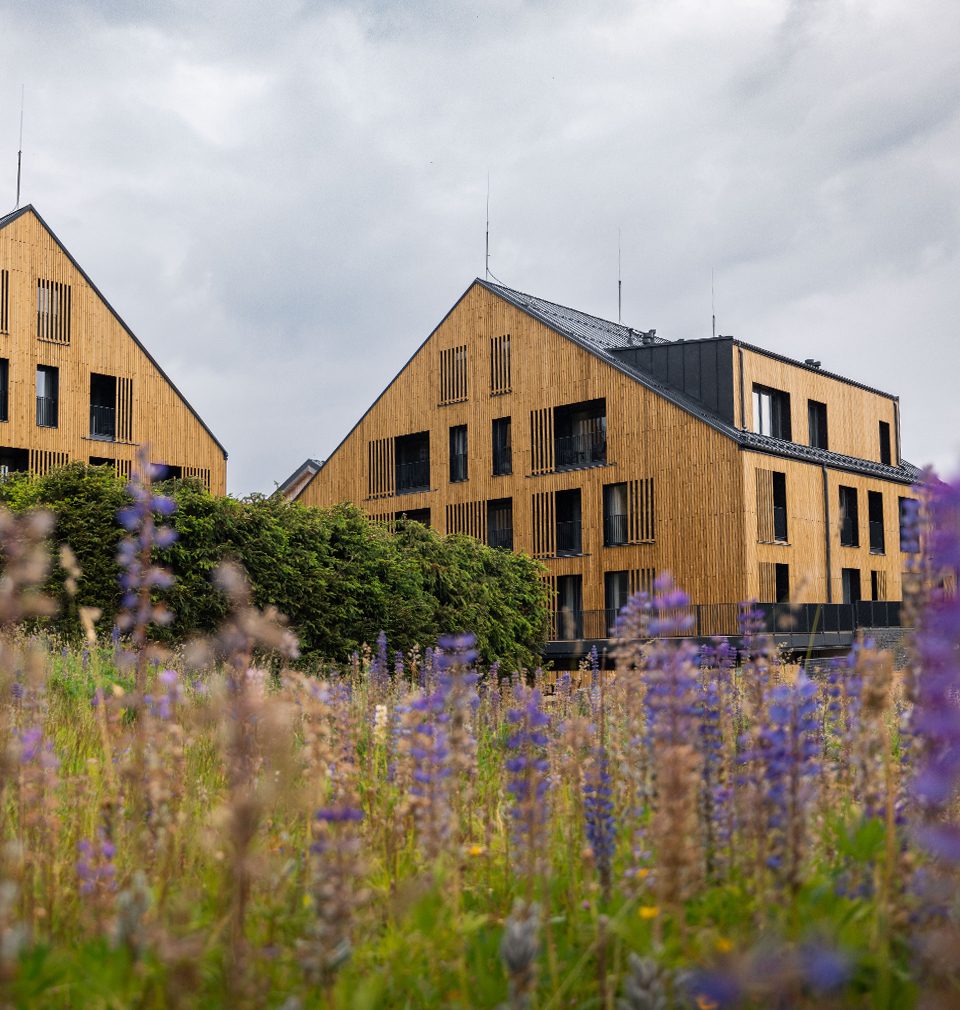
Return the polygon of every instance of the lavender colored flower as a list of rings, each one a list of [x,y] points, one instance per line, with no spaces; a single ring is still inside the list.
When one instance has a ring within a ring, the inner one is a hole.
[[[602,746],[596,749],[591,767],[584,782],[584,814],[587,840],[591,848],[601,884],[605,891],[610,888],[612,863],[616,842],[616,823],[608,754],[606,748]]]
[[[546,757],[547,736],[544,731],[549,724],[549,718],[542,708],[541,692],[537,689],[520,688],[516,695],[518,707],[508,711],[506,717],[511,729],[507,744],[510,754],[504,765],[508,774],[507,789],[512,798],[511,813],[513,824],[514,856],[518,866],[531,879],[538,870],[545,850],[545,837],[548,811],[547,800],[549,763]]]

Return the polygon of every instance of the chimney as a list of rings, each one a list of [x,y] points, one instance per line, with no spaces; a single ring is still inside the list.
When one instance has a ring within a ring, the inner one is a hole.
[[[805,364],[813,368],[821,368],[821,362],[812,358],[803,359]]]

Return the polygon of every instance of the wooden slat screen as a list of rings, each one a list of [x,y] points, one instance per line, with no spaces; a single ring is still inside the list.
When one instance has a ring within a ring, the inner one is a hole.
[[[211,481],[211,473],[209,468],[198,467],[194,466],[184,466],[182,469],[182,474],[184,478],[192,478],[201,482],[207,491],[210,491]]]
[[[765,469],[757,468],[756,475],[757,539],[761,542],[775,542],[774,525],[773,481],[774,471]],[[761,602],[775,602],[775,596],[769,600],[761,600]]]
[[[119,477],[129,480],[132,475],[132,461],[127,459],[118,459],[115,464],[117,473]]]
[[[509,334],[490,338],[491,379],[490,388],[491,395],[499,395],[511,392],[512,387],[511,374],[511,338]]]
[[[462,345],[440,351],[440,405],[463,401],[468,398],[467,363],[467,345]]]
[[[630,543],[654,543],[655,537],[654,478],[643,478],[628,482],[628,534]]]
[[[656,570],[650,566],[645,568],[631,569],[629,572],[629,591],[632,596],[639,592],[644,592],[651,596],[653,595]]]
[[[771,562],[759,562],[759,587],[758,602],[763,603],[777,603],[776,571],[776,564]]]
[[[465,534],[485,542],[486,538],[486,502],[481,500],[466,502],[447,504],[446,509],[446,534]]]
[[[371,520],[391,532],[395,531],[396,523],[396,513],[392,512],[381,513],[370,515]]]
[[[553,491],[534,493],[532,497],[532,515],[533,553],[534,557],[550,557],[556,554],[555,541],[556,522],[555,495]]]
[[[544,408],[531,411],[531,474],[539,474],[553,471],[554,465],[553,408]]]
[[[132,388],[133,380],[129,378],[117,378],[117,384],[116,403],[117,407],[116,418],[116,437],[118,441],[133,442],[133,397]],[[208,476],[208,490],[209,488],[209,470],[207,470]]]
[[[395,441],[393,437],[368,441],[368,498],[379,498],[392,496],[395,492]]]
[[[874,597],[874,601],[885,601],[888,599],[887,592],[887,573],[883,570],[874,570],[873,575],[876,590]]]
[[[31,449],[29,453],[29,471],[36,476],[42,476],[56,469],[67,465],[70,456],[67,452]]]
[[[0,271],[0,333],[5,334],[9,334],[9,295],[10,287],[8,270],[4,269]]]
[[[68,284],[40,278],[37,282],[37,337],[43,340],[66,344],[70,343],[71,327],[71,288]]]

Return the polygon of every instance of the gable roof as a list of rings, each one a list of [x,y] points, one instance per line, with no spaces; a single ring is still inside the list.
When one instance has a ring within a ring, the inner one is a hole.
[[[169,376],[117,312],[32,204],[28,204],[0,218],[0,229],[10,224],[26,213],[32,213],[78,272],[115,319],[172,389],[205,431],[223,453],[224,459],[228,458],[227,450],[211,430],[206,423]]]
[[[476,285],[499,297],[670,402],[735,441],[742,449],[788,458],[912,485],[922,478],[922,470],[904,460],[896,467],[761,435],[736,428],[695,400],[657,380],[654,376],[624,362],[616,352],[625,348],[651,344],[670,344],[669,340],[655,336],[655,331],[647,332],[607,320],[476,277],[408,360],[327,457],[327,461],[338,451],[419,352]],[[296,497],[301,496],[317,477],[319,468]],[[783,357],[788,362],[807,368],[812,367]],[[764,353],[771,353],[749,345],[742,345]]]
[[[316,474],[323,465],[323,460],[319,460],[312,458],[308,458],[299,466],[281,483],[277,487],[277,492],[284,494],[301,479],[304,475],[308,473],[312,476]]]

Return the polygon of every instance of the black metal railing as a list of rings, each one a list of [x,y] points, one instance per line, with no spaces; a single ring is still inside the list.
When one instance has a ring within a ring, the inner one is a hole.
[[[579,555],[582,551],[582,525],[580,520],[573,521],[557,521],[556,526],[556,555]]]
[[[50,427],[58,427],[58,401],[56,398],[36,396],[36,423],[39,426]]]
[[[869,544],[871,553],[885,554],[885,546],[884,529],[882,521],[869,521]]]
[[[775,635],[850,637],[860,629],[901,627],[901,603],[897,601],[860,601],[846,604],[755,604],[754,608],[763,615],[765,629]],[[741,638],[739,623],[740,606],[736,604],[699,604],[657,615],[662,623],[673,627],[660,637],[710,638],[717,637]],[[553,616],[554,641],[569,641],[579,639],[608,639],[615,628],[617,613],[611,610],[585,610],[581,611],[561,611]]]
[[[606,464],[606,435],[603,430],[581,434],[555,437],[554,453],[556,469],[572,468]]]
[[[410,493],[429,489],[430,477],[430,466],[429,461],[417,461],[413,462],[396,464],[396,494]]]
[[[513,550],[513,531],[512,527],[505,527],[503,528],[488,528],[488,545],[491,547]]]
[[[493,455],[493,475],[508,475],[512,473],[512,449],[509,445],[502,447],[495,447]]]
[[[773,511],[774,540],[786,542],[788,538],[787,515],[786,507],[782,506],[774,506]]]
[[[467,480],[468,474],[468,468],[467,453],[451,453],[450,464],[450,482],[459,482]]]
[[[623,545],[628,542],[628,516],[624,514],[609,514],[605,513],[603,518],[604,540],[604,546],[612,546]]]
[[[116,424],[116,412],[115,407],[105,405],[91,404],[90,413],[90,437],[108,440],[115,440]]]

